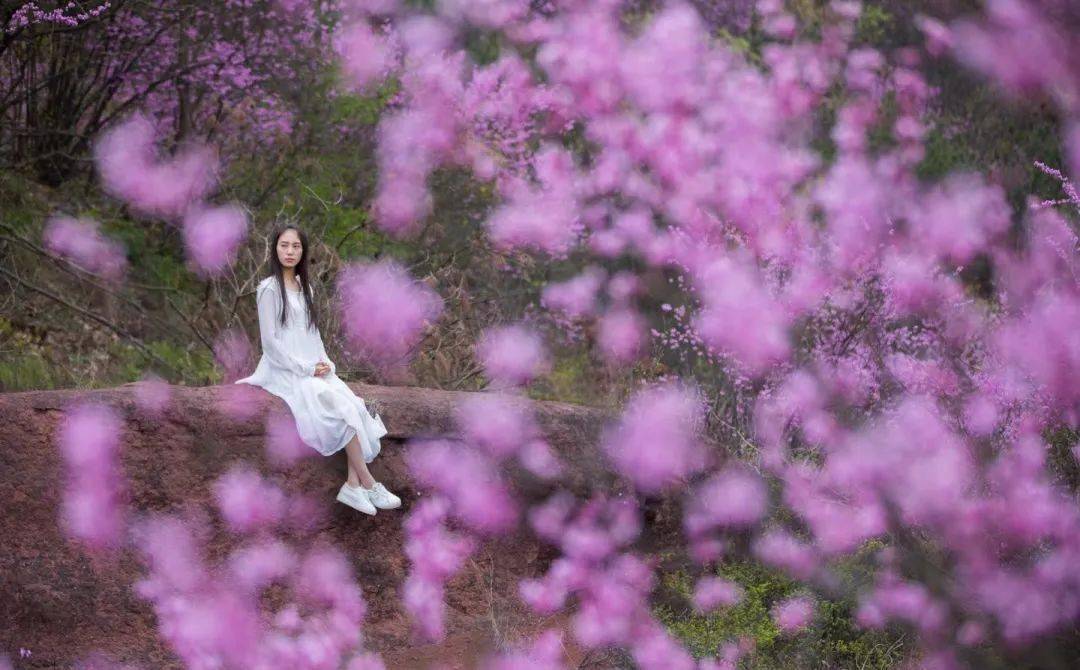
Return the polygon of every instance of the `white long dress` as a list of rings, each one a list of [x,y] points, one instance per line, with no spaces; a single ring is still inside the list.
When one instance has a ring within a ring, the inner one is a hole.
[[[284,326],[280,324],[281,292],[276,279],[272,276],[264,279],[258,286],[256,293],[262,355],[253,374],[234,382],[258,386],[283,399],[291,409],[300,439],[323,455],[330,455],[345,447],[354,435],[359,435],[364,461],[370,463],[381,451],[380,438],[388,433],[379,415],[372,416],[365,404],[336,374],[336,365],[328,357],[318,329],[307,325],[307,307],[301,292],[286,288],[289,307],[287,322]],[[332,370],[321,377],[314,374],[315,366],[319,361],[326,362]]]

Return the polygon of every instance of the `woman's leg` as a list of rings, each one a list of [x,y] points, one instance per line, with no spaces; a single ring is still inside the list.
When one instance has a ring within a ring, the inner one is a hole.
[[[363,485],[366,489],[374,485],[375,480],[369,471],[363,458],[362,449],[357,435],[355,435],[345,447],[348,467],[347,482],[352,487]]]

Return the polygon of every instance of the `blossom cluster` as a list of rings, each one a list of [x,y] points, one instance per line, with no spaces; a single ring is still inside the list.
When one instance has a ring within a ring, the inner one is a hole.
[[[648,332],[643,295],[616,303],[617,284],[602,264],[623,260],[679,275],[691,296],[678,314],[690,342],[734,380],[750,415],[744,437],[757,457],[737,466],[704,459],[692,433],[693,402],[653,388],[633,398],[603,444],[615,470],[646,495],[706,470],[712,473],[686,499],[684,525],[691,554],[705,565],[724,556],[730,537],[750,534],[752,554],[814,588],[829,589],[832,563],[872,539],[916,533],[927,544],[898,542],[882,551],[873,588],[854,594],[867,627],[898,621],[913,628],[925,654],[946,668],[984,641],[1020,648],[1063,629],[1080,616],[1080,581],[1063,569],[1080,545],[1080,511],[1049,472],[1046,434],[1078,426],[1080,297],[1076,232],[1059,202],[1014,213],[1000,186],[982,175],[961,172],[931,183],[918,178],[932,91],[919,71],[924,55],[912,47],[885,54],[854,40],[861,2],[828,2],[821,25],[807,32],[777,0],[756,2],[755,19],[765,35],[760,66],[708,32],[705,20],[689,3],[669,2],[630,31],[620,1],[539,5],[492,1],[476,12],[447,2],[426,13],[390,1],[356,20],[378,20],[379,54],[392,47],[403,99],[380,123],[381,170],[375,217],[382,228],[404,235],[431,211],[425,177],[438,166],[465,164],[500,197],[486,222],[493,245],[559,259],[573,251],[594,257],[580,276],[545,289],[545,305],[576,320],[595,318],[608,360],[625,364],[636,359],[635,334]],[[1043,92],[1053,96],[1065,118],[1067,167],[1080,172],[1075,52],[1059,25],[1069,3],[994,0],[985,15],[949,25],[922,18],[930,56],[953,53],[1021,95]],[[520,386],[545,369],[536,341],[509,326],[477,350],[499,384]],[[527,598],[550,611],[564,607],[566,593],[606,584],[602,565],[584,577],[565,549],[549,582],[528,584]],[[508,45],[493,63],[469,63],[458,38],[472,28],[498,31]],[[894,556],[924,552],[929,545],[951,557],[945,585],[930,585]],[[598,589],[600,600],[579,609],[604,608],[648,589],[648,569],[639,580]],[[600,634],[586,616],[575,629],[580,638],[626,645],[645,658],[643,635]],[[794,631],[810,620],[812,601],[801,597],[776,607],[777,624]],[[414,472],[451,468],[447,448],[415,452]],[[829,103],[837,106],[827,129],[828,156],[820,150],[819,113]],[[702,584],[701,606],[735,597],[716,584]],[[586,157],[562,142],[569,129],[589,143]],[[514,69],[525,48],[542,76]],[[972,282],[971,267],[992,268],[989,287]],[[372,73],[355,50],[345,55],[352,71]],[[1032,34],[1045,38],[1035,52],[1022,48]],[[634,609],[612,607],[623,615],[602,619],[613,626]]]
[[[26,2],[12,13],[4,29],[9,34],[14,33],[34,25],[54,25],[69,28],[76,27],[101,15],[109,9],[111,4],[108,0],[102,0],[102,2],[88,9],[82,9],[82,3],[71,1],[50,9],[43,8],[36,2]]]

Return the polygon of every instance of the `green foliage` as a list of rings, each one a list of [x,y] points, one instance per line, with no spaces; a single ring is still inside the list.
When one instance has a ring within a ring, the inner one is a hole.
[[[1033,162],[1037,160],[1059,167],[1064,165],[1057,119],[1048,108],[1041,106],[1022,106],[1003,103],[1000,92],[988,85],[977,81],[959,70],[948,69],[937,72],[934,83],[948,92],[948,96],[939,96],[930,119],[925,156],[919,167],[918,174],[922,179],[933,180],[955,171],[973,171],[988,173],[1005,187],[1013,203],[1019,206],[1028,193],[1047,198],[1060,197],[1060,184],[1034,168]]]
[[[1080,461],[1074,451],[1080,442],[1080,431],[1068,427],[1062,426],[1044,436],[1049,446],[1048,455],[1048,464],[1051,475],[1074,492],[1080,491]]]
[[[147,343],[147,348],[172,368],[181,372],[183,376],[181,382],[196,385],[220,383],[221,373],[217,368],[212,354],[206,348],[191,341],[179,343],[161,340]],[[120,366],[131,376],[120,383],[133,381],[142,375],[143,370],[151,369],[156,365],[153,361],[147,360],[145,355],[136,349],[127,353]],[[165,371],[157,371],[164,377],[169,376]]]
[[[744,668],[783,669],[795,667],[852,668],[874,668],[883,670],[896,667],[911,651],[904,637],[897,631],[865,631],[855,626],[853,603],[817,598],[814,619],[809,627],[795,635],[783,634],[772,620],[771,609],[781,600],[802,594],[799,585],[782,574],[752,561],[728,561],[718,567],[717,574],[740,585],[744,591],[744,598],[733,607],[723,608],[704,616],[696,614],[688,606],[680,609],[666,604],[657,605],[653,611],[669,631],[682,641],[696,658],[715,655],[723,643],[744,638],[753,640],[755,651],[741,663]],[[869,542],[859,553],[837,566],[837,574],[845,589],[852,589],[866,582],[872,557],[882,546],[879,542]],[[661,585],[689,601],[693,588],[691,577],[682,571],[661,575]]]
[[[472,59],[480,66],[486,66],[498,60],[502,50],[502,40],[499,32],[489,31],[472,28],[465,34],[465,44],[466,50]]]
[[[16,329],[8,319],[0,316],[0,392],[56,388],[56,381],[49,364],[40,351],[34,347],[30,337]]]
[[[692,614],[677,616],[668,608],[660,606],[655,614],[688,648],[698,658],[715,654],[719,645],[726,641],[746,637],[752,638],[759,653],[768,655],[780,637],[780,631],[772,621],[769,610],[772,605],[794,591],[795,585],[781,575],[769,572],[757,564],[748,563],[723,563],[718,570],[718,575],[737,583],[744,589],[744,598],[733,607],[725,608],[706,616]],[[661,583],[688,599],[692,596],[693,584],[690,577],[682,572],[663,575]]]
[[[0,364],[0,392],[7,392],[56,388],[56,380],[47,361],[37,352],[21,352],[14,355],[5,355],[3,360]]]
[[[341,92],[330,98],[330,121],[334,123],[353,122],[368,126],[372,126],[377,124],[388,101],[400,90],[401,84],[399,78],[393,77],[384,82],[372,93],[365,95],[347,92]]]
[[[592,384],[593,364],[587,350],[578,347],[573,349],[560,352],[554,358],[551,372],[531,384],[527,390],[527,395],[534,400],[554,400],[587,404],[593,404],[596,398]]]
[[[862,12],[856,25],[855,42],[859,44],[872,45],[884,43],[888,38],[890,32],[894,30],[895,17],[883,7],[873,4],[865,4]]]

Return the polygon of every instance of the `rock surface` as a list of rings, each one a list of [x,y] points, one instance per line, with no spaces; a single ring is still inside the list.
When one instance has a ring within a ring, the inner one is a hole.
[[[420,496],[403,461],[404,441],[416,437],[453,434],[453,408],[463,394],[423,388],[349,384],[359,396],[376,405],[388,429],[380,456],[371,465],[372,473],[403,499],[403,508],[368,517],[333,501],[345,471],[345,454],[304,459],[285,471],[272,468],[263,451],[266,412],[289,412],[283,400],[254,388],[247,418],[238,420],[221,412],[219,402],[240,386],[170,387],[172,398],[166,413],[155,419],[137,405],[135,383],[112,389],[0,393],[0,488],[5,496],[0,519],[0,652],[8,652],[17,668],[68,667],[94,650],[143,668],[180,668],[180,661],[157,635],[153,610],[130,589],[144,571],[133,550],[108,558],[92,558],[64,538],[58,521],[64,468],[55,443],[56,429],[66,407],[76,402],[90,400],[110,405],[125,417],[122,458],[131,512],[175,512],[195,508],[212,509],[211,486],[216,477],[238,461],[249,463],[288,492],[311,495],[323,512],[309,531],[287,538],[303,548],[308,542],[328,541],[348,554],[369,606],[364,632],[367,648],[381,653],[388,668],[473,667],[491,648],[534,636],[545,628],[566,625],[566,615],[544,618],[531,614],[516,597],[517,579],[542,574],[555,553],[524,533],[484,544],[447,587],[447,639],[438,645],[420,643],[412,637],[410,621],[401,604],[400,588],[409,568],[403,548],[403,515]],[[596,490],[623,489],[607,471],[595,445],[608,414],[595,408],[555,402],[534,402],[538,420],[550,445],[569,467],[561,485],[582,496]],[[524,475],[515,475],[517,492],[528,499],[540,499],[552,486]],[[231,540],[218,524],[208,552],[214,562],[229,554]],[[583,657],[566,634],[567,662],[576,667]],[[19,649],[29,650],[30,657],[19,659]]]

